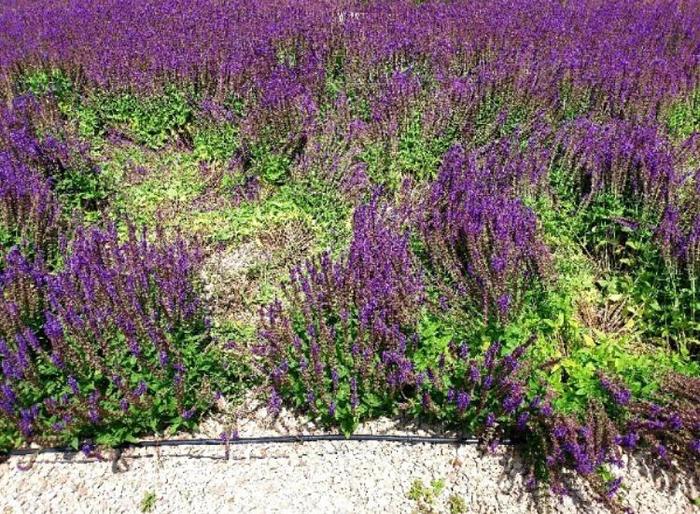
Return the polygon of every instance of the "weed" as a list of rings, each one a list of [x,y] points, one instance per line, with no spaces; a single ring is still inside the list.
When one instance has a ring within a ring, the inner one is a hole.
[[[467,514],[467,506],[465,500],[459,495],[455,493],[451,495],[448,499],[448,506],[449,514]]]
[[[155,507],[157,499],[155,492],[151,491],[146,491],[143,496],[140,503],[140,509],[142,513],[147,513],[153,511]]]

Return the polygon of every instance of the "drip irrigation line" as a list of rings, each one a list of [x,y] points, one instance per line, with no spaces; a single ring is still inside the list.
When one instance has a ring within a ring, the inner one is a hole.
[[[428,436],[372,434],[355,434],[348,436],[340,434],[325,434],[323,435],[299,435],[231,438],[227,441],[220,439],[179,439],[143,440],[116,446],[115,449],[120,450],[135,448],[175,447],[184,446],[215,446],[257,444],[273,444],[340,441],[365,442],[387,442],[403,444],[467,445],[475,445],[483,441],[473,437],[450,437]],[[0,453],[0,457],[36,455],[46,453],[74,453],[80,451],[69,447],[47,447],[43,448],[19,448],[4,453]],[[499,445],[514,446],[516,442],[509,439],[499,440]]]

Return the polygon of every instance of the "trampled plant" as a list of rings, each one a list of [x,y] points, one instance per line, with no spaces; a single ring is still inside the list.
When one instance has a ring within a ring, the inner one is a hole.
[[[14,98],[11,105],[0,110],[0,138],[2,160],[17,167],[27,167],[48,180],[55,194],[59,198],[65,212],[70,215],[75,208],[86,211],[95,211],[103,205],[107,194],[106,185],[101,181],[100,170],[90,153],[90,144],[78,136],[76,130],[62,115],[55,100],[49,96],[41,98],[28,94]]]
[[[0,249],[6,251],[16,245],[28,246],[28,251],[46,253],[55,250],[58,241],[61,213],[61,209],[55,194],[48,179],[24,165],[15,161],[6,153],[0,153]]]

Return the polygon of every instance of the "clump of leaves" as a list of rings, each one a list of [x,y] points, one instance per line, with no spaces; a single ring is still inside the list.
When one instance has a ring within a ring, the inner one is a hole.
[[[451,495],[448,499],[448,506],[449,514],[467,514],[467,506],[465,500],[459,495],[455,493]]]
[[[142,513],[146,513],[151,512],[154,510],[157,498],[155,492],[151,491],[146,491],[143,496],[140,502],[140,509]]]
[[[445,485],[445,481],[442,479],[435,479],[431,481],[429,486],[425,485],[422,480],[416,478],[412,483],[407,495],[408,498],[418,503],[418,512],[425,514],[435,512],[434,504],[436,500],[440,495],[444,489]]]

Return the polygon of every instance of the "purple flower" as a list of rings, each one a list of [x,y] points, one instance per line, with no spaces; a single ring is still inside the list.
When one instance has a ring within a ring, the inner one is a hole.
[[[631,392],[627,389],[615,383],[603,375],[601,374],[599,379],[601,385],[606,391],[612,395],[614,400],[617,405],[623,406],[628,404],[631,398]]]
[[[631,449],[635,449],[639,441],[639,436],[635,431],[631,431],[621,436],[616,436],[616,441],[620,446]]]
[[[315,395],[313,391],[308,391],[306,395],[306,402],[313,407],[314,407],[315,397]]]
[[[508,414],[513,414],[521,404],[523,400],[522,394],[519,392],[514,392],[505,397],[503,403],[503,407],[504,411]]]
[[[34,424],[36,420],[39,413],[39,405],[35,405],[27,409],[20,409],[20,418],[19,427],[21,432],[24,437],[29,438],[34,434]]]
[[[489,412],[485,420],[485,426],[490,428],[494,426],[495,425],[496,417],[494,413],[490,412]]]
[[[511,303],[511,297],[508,293],[503,295],[499,296],[496,302],[499,311],[503,316],[507,313]]]
[[[666,447],[662,444],[658,444],[657,446],[656,444],[655,450],[658,456],[663,459],[666,459],[668,455],[668,451]]]
[[[622,477],[617,477],[608,483],[607,487],[606,496],[611,499],[616,495],[622,483]]]
[[[700,439],[693,439],[689,445],[689,449],[693,452],[697,454],[700,454]]]
[[[274,416],[280,413],[282,404],[282,400],[277,391],[273,388],[270,393],[268,400],[268,406],[267,408],[269,413]]]
[[[137,386],[133,391],[134,396],[139,397],[143,396],[147,391],[147,386],[145,382],[141,381],[140,381]]]
[[[88,458],[92,457],[96,455],[97,448],[94,443],[90,442],[85,442],[81,444],[80,449],[83,454]]]
[[[456,401],[457,411],[461,412],[465,411],[469,405],[471,400],[469,394],[464,391],[459,391],[457,394]]]
[[[522,431],[526,429],[527,423],[530,416],[531,415],[527,412],[522,412],[518,417],[516,425],[518,429]]]
[[[359,403],[358,393],[357,388],[357,381],[355,377],[352,377],[350,381],[351,396],[350,401],[351,407],[354,411],[358,407]]]
[[[430,410],[431,403],[431,399],[430,395],[427,391],[423,391],[422,395],[421,396],[421,404],[423,409],[427,411],[428,410]]]
[[[481,378],[480,370],[476,364],[476,363],[472,362],[470,365],[469,370],[469,379],[472,383],[476,384],[480,382]]]
[[[0,408],[9,416],[13,415],[17,399],[15,392],[9,384],[0,384],[0,393],[3,395],[0,399]]]
[[[553,434],[556,438],[561,440],[565,438],[568,432],[565,426],[561,424],[559,424],[554,427]]]
[[[71,390],[75,396],[76,395],[79,394],[79,389],[77,381],[74,376],[69,376],[67,380],[68,385]]]

